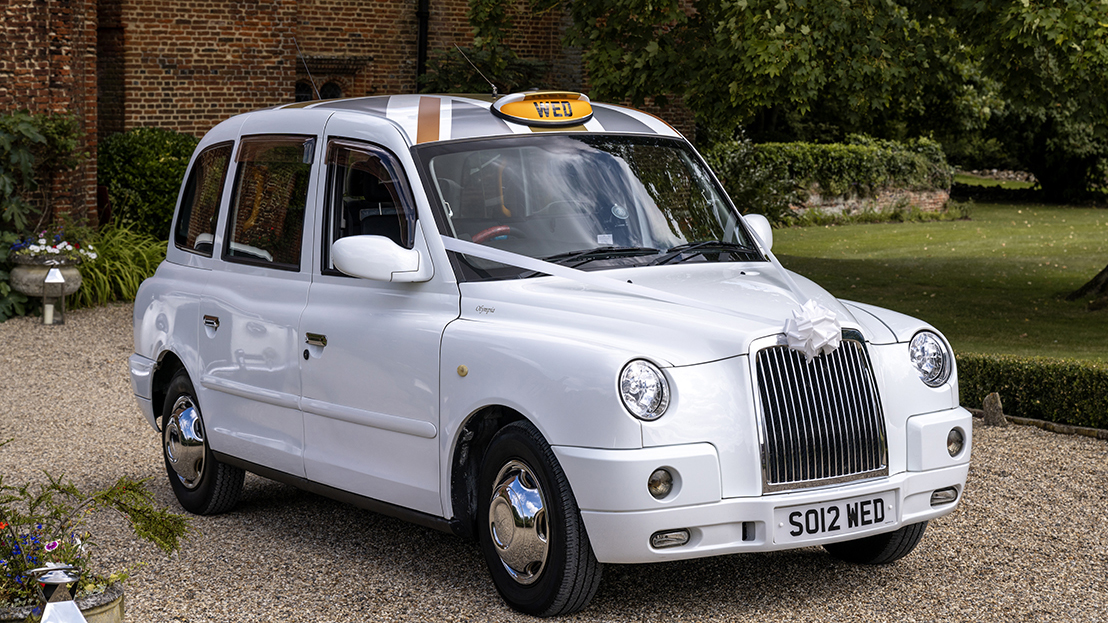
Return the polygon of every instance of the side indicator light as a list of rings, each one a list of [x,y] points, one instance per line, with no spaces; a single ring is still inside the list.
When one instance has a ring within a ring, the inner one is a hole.
[[[690,540],[690,535],[688,529],[679,529],[681,530],[660,531],[653,534],[650,539],[651,546],[656,549],[675,547],[685,545]]]

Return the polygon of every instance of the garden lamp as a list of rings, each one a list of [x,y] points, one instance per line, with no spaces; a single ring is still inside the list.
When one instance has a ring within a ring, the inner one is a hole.
[[[47,273],[43,283],[43,300],[44,304],[43,315],[43,325],[59,325],[64,324],[65,316],[65,279],[58,267],[51,267]]]
[[[75,567],[47,562],[47,566],[30,570],[27,574],[42,585],[46,590],[40,590],[40,596],[45,602],[40,623],[88,623],[83,615],[67,589],[67,585],[76,583],[79,579],[79,572]]]

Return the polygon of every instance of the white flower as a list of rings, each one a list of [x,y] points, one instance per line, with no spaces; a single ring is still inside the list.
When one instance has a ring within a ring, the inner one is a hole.
[[[49,247],[46,249],[49,253],[53,254],[57,254],[61,251],[55,247]]]
[[[46,245],[47,243],[46,239],[45,238],[41,238],[38,240],[38,244],[41,245]]]

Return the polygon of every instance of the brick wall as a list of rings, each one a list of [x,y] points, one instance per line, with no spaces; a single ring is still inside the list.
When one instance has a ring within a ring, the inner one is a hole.
[[[24,108],[34,113],[75,113],[83,132],[80,148],[89,154],[74,173],[57,176],[53,181],[39,179],[47,191],[28,198],[40,208],[47,208],[56,214],[71,214],[79,220],[90,213],[95,218],[95,162],[97,127],[96,74],[95,70],[97,14],[95,0],[0,0],[0,113]],[[44,194],[49,196],[48,207]]]
[[[308,69],[319,87],[331,82],[346,96],[417,91],[418,0],[0,0],[0,110],[27,108],[35,112],[72,111],[79,115],[85,135],[83,149],[90,155],[78,171],[55,182],[54,211],[95,214],[96,146],[99,138],[135,127],[156,126],[199,135],[233,114],[294,101],[298,81],[306,85]],[[522,56],[541,58],[551,64],[546,87],[588,91],[578,50],[561,46],[569,19],[558,10],[535,16],[527,12],[527,0],[514,0],[509,45]],[[468,0],[430,0],[428,23],[428,52],[472,44],[472,30],[466,17]],[[673,104],[666,108],[645,107],[691,137],[693,128],[687,109]],[[305,58],[296,54],[296,42]]]
[[[124,131],[125,80],[124,65],[125,42],[122,9],[122,0],[99,0],[97,8],[97,88],[99,109],[98,114],[98,137],[100,141],[112,134]]]
[[[902,189],[883,189],[878,191],[874,197],[864,197],[822,196],[815,192],[811,193],[808,200],[802,206],[792,206],[798,213],[813,209],[832,214],[854,214],[869,210],[882,212],[904,207],[910,207],[925,211],[940,211],[944,209],[950,198],[949,190],[925,190],[921,191]]]
[[[239,113],[291,101],[295,82],[293,37],[296,25],[297,0],[125,0],[121,6],[125,37],[125,94],[124,129],[145,126],[155,126],[200,135],[222,120]]]

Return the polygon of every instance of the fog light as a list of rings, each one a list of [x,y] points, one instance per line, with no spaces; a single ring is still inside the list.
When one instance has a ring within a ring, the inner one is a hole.
[[[956,501],[958,497],[958,491],[956,487],[951,487],[933,491],[930,502],[932,506],[938,506],[951,503]]]
[[[688,529],[679,529],[681,530],[662,531],[654,533],[651,537],[650,541],[653,548],[658,549],[680,546],[688,543],[690,537]]]
[[[669,495],[673,487],[673,476],[666,468],[658,468],[650,476],[648,480],[648,489],[651,495],[656,499],[662,499]]]
[[[964,447],[965,441],[965,436],[963,432],[960,428],[954,428],[948,433],[947,442],[947,446],[948,452],[951,457],[955,457],[961,453]]]

